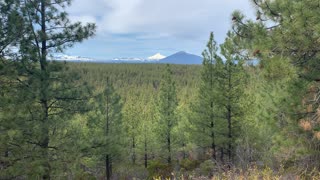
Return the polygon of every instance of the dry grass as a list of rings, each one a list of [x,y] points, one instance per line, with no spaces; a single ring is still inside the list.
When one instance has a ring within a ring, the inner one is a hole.
[[[172,179],[175,180],[302,180],[306,179],[315,180],[319,180],[320,178],[320,172],[317,170],[308,173],[304,172],[302,173],[290,172],[286,172],[282,169],[278,170],[280,171],[275,171],[269,168],[259,169],[255,167],[251,168],[249,168],[245,171],[237,169],[231,170],[226,172],[218,173],[214,174],[213,177],[199,176],[194,176],[190,175],[187,177],[183,176],[177,177],[174,176],[174,173],[172,173]],[[154,180],[169,180],[171,179],[167,178],[155,177]]]
[[[299,124],[301,128],[305,131],[311,131],[312,130],[312,126],[310,121],[309,120],[305,120],[303,119],[301,120],[300,120]]]

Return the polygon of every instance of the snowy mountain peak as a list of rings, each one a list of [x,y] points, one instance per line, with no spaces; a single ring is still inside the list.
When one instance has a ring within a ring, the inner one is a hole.
[[[164,56],[159,53],[156,54],[147,58],[149,60],[160,60],[166,58],[166,56]]]
[[[74,56],[63,54],[55,54],[54,56],[50,58],[51,60],[64,61],[93,61],[93,59],[91,58],[84,57],[78,56]]]

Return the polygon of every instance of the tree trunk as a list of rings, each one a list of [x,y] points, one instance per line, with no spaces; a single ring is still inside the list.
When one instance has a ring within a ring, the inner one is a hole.
[[[144,147],[144,152],[145,150],[144,159],[144,165],[146,169],[148,166],[148,160],[147,147],[147,140],[145,136]]]
[[[232,124],[231,124],[232,122],[231,117],[232,119],[231,112],[232,114],[231,107],[231,95],[230,93],[232,89],[231,78],[231,67],[229,67],[228,74],[228,90],[229,92],[228,96],[227,109],[227,114],[228,130],[228,156],[229,162],[232,162]]]
[[[212,158],[216,160],[216,148],[215,141],[214,124],[213,109],[213,102],[210,103],[211,111],[213,112],[210,112],[211,126],[211,137],[212,141],[211,142]]]
[[[112,172],[111,159],[110,154],[107,154],[105,160],[106,175],[106,179],[109,180],[111,179]],[[109,124],[109,97],[107,94],[106,101],[106,117],[105,132],[105,136],[108,137],[109,135],[109,127],[110,129]],[[109,85],[109,76],[107,79],[107,85]],[[108,141],[107,140],[107,145],[109,145]]]
[[[167,145],[168,155],[167,160],[168,164],[171,164],[171,136],[169,131],[167,139]]]
[[[223,164],[224,160],[224,151],[222,147],[220,150],[221,155],[220,153],[220,160]]]
[[[210,114],[211,126],[211,137],[212,141],[211,142],[212,158],[216,160],[216,148],[215,141],[214,124],[214,120],[213,109],[214,103],[211,99],[210,106],[210,110],[211,110]],[[210,85],[211,89],[214,89],[214,81],[213,66],[214,62],[213,59],[210,59]]]
[[[132,152],[133,150],[132,155],[132,162],[135,166],[136,160],[136,155],[135,150],[136,146],[135,142],[135,138],[133,135],[132,140]]]
[[[112,171],[111,160],[109,153],[108,155],[106,155],[105,163],[106,173],[106,180],[111,180],[111,175]]]
[[[41,7],[40,11],[41,15],[41,52],[40,63],[41,73],[40,78],[41,82],[40,89],[41,96],[40,101],[43,109],[42,126],[41,148],[43,159],[43,163],[42,165],[44,169],[44,173],[42,175],[42,179],[50,179],[50,171],[49,154],[48,150],[49,144],[49,127],[48,123],[49,117],[48,111],[49,113],[48,100],[47,94],[48,88],[48,83],[47,64],[47,60],[46,56],[47,56],[46,23],[46,0],[41,0]]]
[[[186,151],[185,149],[186,145],[187,144],[183,143],[183,159],[186,159],[187,156]]]
[[[231,117],[231,108],[229,105],[227,109],[227,113],[228,129],[228,156],[229,162],[232,162],[232,126],[231,122],[232,124]]]

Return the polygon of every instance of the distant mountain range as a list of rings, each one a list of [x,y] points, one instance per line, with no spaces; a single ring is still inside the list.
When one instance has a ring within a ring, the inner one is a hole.
[[[183,51],[181,51],[167,57],[158,53],[154,55],[147,58],[124,58],[126,57],[118,58],[114,58],[110,60],[98,60],[90,58],[78,56],[61,55],[56,55],[56,56],[50,59],[55,60],[66,61],[77,62],[83,62],[104,63],[158,63],[179,64],[202,64],[202,57],[192,54],[187,53]]]
[[[73,56],[62,54],[57,54],[53,57],[49,58],[51,60],[66,61],[83,61],[85,62],[94,61],[94,59],[85,57],[77,56]]]

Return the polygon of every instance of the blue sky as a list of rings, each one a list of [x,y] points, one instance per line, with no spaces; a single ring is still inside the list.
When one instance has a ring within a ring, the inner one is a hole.
[[[210,32],[213,31],[217,42],[222,43],[228,30],[231,26],[231,13],[235,10],[240,10],[250,17],[254,17],[253,6],[249,0],[74,0],[71,6],[67,10],[72,21],[80,21],[84,23],[93,22],[98,26],[96,36],[67,50],[66,54],[70,55],[83,56],[98,59],[108,59],[116,57],[137,57],[144,58],[159,52],[160,53],[167,56],[179,51],[184,51],[195,54],[200,55],[205,47]]]

